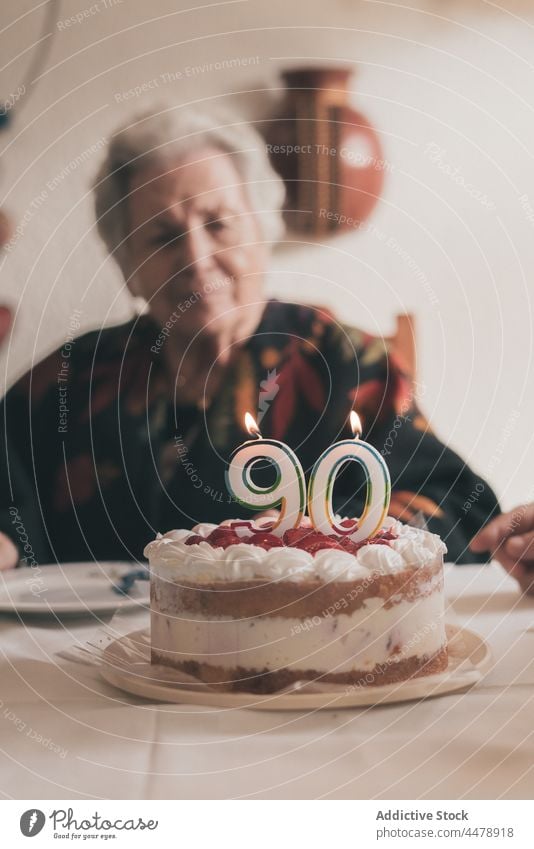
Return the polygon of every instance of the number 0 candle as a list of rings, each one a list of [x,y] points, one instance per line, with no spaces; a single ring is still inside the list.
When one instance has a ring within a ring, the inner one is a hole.
[[[263,438],[253,417],[248,412],[245,417],[245,424],[250,435],[255,434],[256,438],[246,442],[233,453],[226,477],[227,487],[239,503],[254,510],[280,509],[280,515],[270,532],[281,537],[285,531],[298,526],[304,514],[306,506],[306,485],[304,472],[300,462],[294,452],[284,442]],[[252,472],[255,465],[266,459],[275,466],[276,476],[275,482],[270,486],[262,487],[252,481]]]
[[[350,422],[354,435],[353,439],[340,441],[327,448],[317,460],[311,474],[308,495],[308,512],[314,526],[320,533],[346,535],[356,542],[361,541],[373,535],[380,526],[387,515],[391,494],[390,476],[386,463],[378,451],[368,443],[360,440],[361,424],[357,414],[351,410]],[[366,476],[366,495],[363,513],[352,528],[345,524],[341,525],[336,522],[332,506],[332,500],[334,484],[341,466],[348,461],[354,461],[360,464]]]

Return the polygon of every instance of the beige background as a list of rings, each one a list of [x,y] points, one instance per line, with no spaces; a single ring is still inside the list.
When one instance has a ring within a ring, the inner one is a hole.
[[[88,191],[105,136],[128,115],[158,102],[234,103],[252,120],[266,113],[279,94],[279,67],[340,59],[354,64],[353,102],[373,120],[381,133],[388,165],[384,198],[366,228],[317,245],[290,240],[275,251],[267,291],[285,298],[330,304],[343,319],[375,333],[390,334],[396,313],[413,309],[418,317],[422,406],[440,435],[491,480],[506,507],[533,495],[532,272],[534,257],[534,3],[391,2],[256,0],[204,4],[187,0],[99,0],[98,4],[63,1],[46,70],[8,133],[1,134],[0,202],[8,206],[24,231],[0,257],[2,298],[17,310],[15,335],[2,354],[2,380],[9,384],[37,358],[69,336],[74,310],[80,310],[83,329],[120,321],[132,312],[118,274],[95,237]],[[42,35],[44,5],[21,0],[4,0],[0,17],[1,99],[15,92],[28,67],[32,46]],[[157,78],[158,86],[125,100],[124,91]],[[69,27],[64,20],[85,8],[88,18]],[[430,144],[440,149],[441,166],[428,155]],[[82,155],[83,164],[71,168],[70,161]],[[216,62],[234,65],[218,71]],[[164,83],[164,73],[178,78]]]

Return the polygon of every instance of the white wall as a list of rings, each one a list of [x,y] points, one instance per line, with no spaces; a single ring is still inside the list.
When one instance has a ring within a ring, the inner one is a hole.
[[[130,113],[158,101],[235,101],[251,119],[261,116],[277,96],[278,67],[340,58],[356,66],[353,100],[380,129],[388,162],[384,198],[366,228],[317,245],[286,243],[274,255],[268,290],[281,296],[330,304],[345,319],[376,333],[391,333],[395,313],[413,309],[418,316],[420,379],[426,387],[421,404],[440,435],[490,479],[507,507],[533,494],[532,283],[534,260],[534,211],[528,216],[528,202],[534,209],[534,10],[531,3],[456,2],[411,3],[412,9],[390,2],[245,0],[214,4],[178,0],[73,2],[61,4],[60,21],[85,9],[88,16],[82,23],[57,28],[47,68],[10,132],[0,136],[3,147],[0,198],[20,223],[27,216],[22,237],[0,259],[3,299],[18,308],[15,337],[1,364],[8,383],[68,334],[71,312],[81,308],[83,328],[123,319],[131,310],[117,273],[95,238],[87,192],[100,155],[96,152],[52,189],[46,187],[72,159],[97,144]],[[26,50],[40,35],[44,8],[25,0],[4,0],[1,13],[2,99],[15,91],[32,54]],[[259,56],[259,63],[220,71],[187,72],[187,67]],[[158,88],[124,102],[117,102],[120,93],[158,78]],[[182,77],[166,84],[159,75],[181,71]],[[439,161],[428,152],[440,148]]]

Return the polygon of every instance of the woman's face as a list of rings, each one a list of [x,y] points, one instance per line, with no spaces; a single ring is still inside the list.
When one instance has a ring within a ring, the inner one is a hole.
[[[142,296],[148,303],[151,314],[162,327],[169,321],[170,333],[181,338],[190,338],[202,329],[212,334],[231,332],[237,327],[250,324],[251,318],[261,315],[262,286],[267,254],[257,219],[249,205],[246,190],[230,156],[214,148],[204,147],[186,158],[182,158],[171,164],[152,166],[142,170],[132,179],[128,204],[129,224],[128,252],[129,260],[129,287],[134,294]]]

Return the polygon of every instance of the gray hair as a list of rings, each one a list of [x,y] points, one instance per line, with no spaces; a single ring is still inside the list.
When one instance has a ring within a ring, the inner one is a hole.
[[[124,272],[126,267],[125,242],[127,231],[125,202],[130,191],[129,186],[132,175],[148,165],[182,157],[203,146],[209,145],[231,154],[244,184],[253,210],[257,213],[262,233],[266,241],[273,243],[282,237],[284,227],[281,212],[285,196],[284,184],[269,162],[265,143],[259,134],[251,125],[227,112],[215,111],[207,113],[189,107],[180,109],[169,107],[155,111],[151,110],[138,115],[114,133],[107,147],[107,153],[93,184],[95,210],[99,235]]]

